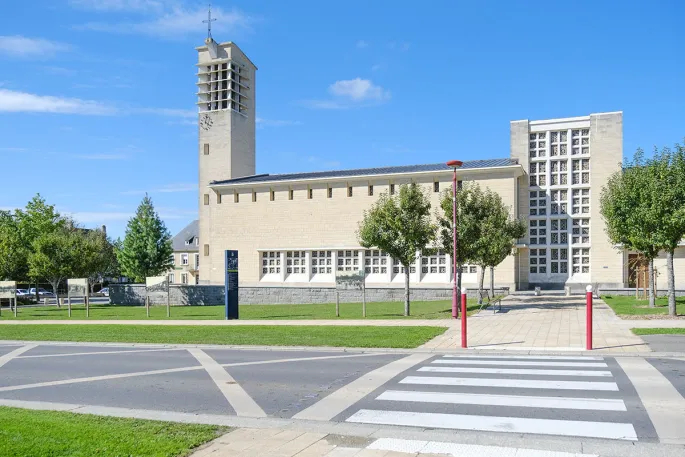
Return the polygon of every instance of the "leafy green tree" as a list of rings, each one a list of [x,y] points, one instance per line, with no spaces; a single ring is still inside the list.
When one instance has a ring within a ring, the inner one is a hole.
[[[405,275],[405,316],[410,315],[410,267],[416,259],[418,252],[425,250],[433,241],[435,236],[435,226],[431,220],[430,211],[431,206],[428,197],[416,183],[400,186],[399,195],[393,196],[383,193],[370,209],[364,212],[363,220],[359,223],[358,238],[361,245],[366,248],[376,247],[388,253],[404,267]]]
[[[47,204],[40,194],[36,194],[27,204],[25,210],[16,209],[15,216],[17,233],[21,246],[25,253],[28,265],[29,258],[34,252],[34,244],[36,240],[62,229],[66,226],[66,221],[56,210],[54,206]],[[38,270],[29,268],[28,269],[29,278],[36,282],[42,277],[33,275]],[[38,287],[36,287],[36,299],[38,299]]]
[[[659,235],[661,219],[652,207],[654,201],[659,198],[657,194],[657,185],[654,180],[655,172],[647,165],[642,149],[637,150],[632,160],[626,163],[622,171],[617,172],[611,176],[601,191],[600,204],[600,211],[606,224],[606,232],[611,242],[618,245],[623,249],[633,250],[642,254],[649,262],[649,280],[650,284],[649,307],[655,307],[653,261],[658,255],[661,248]]]
[[[27,250],[19,234],[18,224],[16,219],[12,213],[8,211],[0,211],[0,280],[22,280],[28,278],[27,257]]]
[[[462,187],[457,189],[456,197],[457,203],[457,253],[456,257],[457,269],[457,290],[458,298],[460,300],[462,276],[461,268],[464,264],[476,262],[478,258],[479,244],[482,240],[480,222],[487,214],[483,207],[484,191],[475,183],[464,183]],[[440,248],[452,256],[453,252],[453,195],[452,186],[442,192],[440,200],[440,207],[436,215],[437,219],[437,243]]]
[[[86,234],[82,229],[76,227],[70,222],[64,226],[52,231],[40,235],[32,242],[32,250],[28,257],[29,272],[32,277],[46,280],[51,285],[56,297],[58,293],[59,285],[68,278],[84,276],[89,259],[94,253],[94,245],[88,245]],[[57,305],[61,306],[58,298]]]
[[[477,243],[476,263],[482,268],[479,280],[479,292],[482,293],[486,268],[490,268],[490,294],[494,297],[494,268],[511,255],[517,240],[525,235],[526,225],[524,221],[512,218],[500,195],[488,189],[484,192],[482,201],[483,217],[479,223],[480,237]],[[479,293],[479,303],[482,303],[481,293]]]
[[[119,265],[116,254],[115,244],[109,239],[104,231],[98,230],[92,230],[85,234],[85,241],[92,251],[92,255],[87,260],[84,277],[88,277],[91,290],[97,284],[102,284],[105,278],[119,275]]]
[[[127,276],[138,282],[144,282],[146,277],[159,275],[167,271],[172,265],[170,259],[173,252],[170,234],[165,225],[156,212],[150,197],[146,195],[137,209],[136,214],[128,223],[125,238],[120,249],[116,255],[123,275]]]

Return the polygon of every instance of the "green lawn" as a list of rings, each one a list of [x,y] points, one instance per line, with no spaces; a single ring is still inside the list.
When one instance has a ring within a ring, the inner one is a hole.
[[[602,300],[606,302],[614,311],[618,315],[668,315],[668,306],[666,297],[658,297],[656,300],[656,307],[650,309],[648,300],[636,300],[634,296],[613,296],[608,295],[602,296]],[[685,314],[685,297],[676,297],[676,310],[677,314],[681,315]]]
[[[226,432],[228,428],[208,425],[184,424],[75,414],[66,412],[38,411],[14,408],[0,407],[0,456],[7,457],[43,456],[98,457],[121,457],[125,456],[148,457],[161,457],[186,456],[192,454],[192,449]]]
[[[52,324],[48,325],[0,325],[0,340],[70,341],[75,342],[121,342],[187,344],[262,345],[277,346],[325,346],[348,347],[414,348],[445,332],[446,327],[428,327],[326,326],[177,326],[151,325],[99,325],[95,324],[73,325]]]
[[[240,319],[335,319],[335,304],[299,304],[297,305],[244,305],[240,307]],[[91,305],[89,319],[112,320],[147,319],[144,306]],[[451,301],[417,301],[411,303],[411,319],[448,319],[451,315]],[[184,320],[223,319],[224,306],[171,306],[171,319],[180,319]],[[367,319],[404,319],[404,302],[375,302],[367,304]],[[54,306],[18,308],[18,319],[69,319],[66,306],[60,308]],[[340,308],[340,319],[362,319],[362,303],[341,303]],[[166,306],[151,306],[150,319],[166,319]],[[72,319],[86,319],[84,305],[77,305],[72,308]],[[479,307],[474,300],[469,300],[468,305],[469,314],[476,313]],[[0,319],[16,319],[6,307],[2,312]]]
[[[642,335],[665,334],[672,334],[681,335],[679,334],[685,335],[685,328],[633,328],[632,332],[637,335]]]

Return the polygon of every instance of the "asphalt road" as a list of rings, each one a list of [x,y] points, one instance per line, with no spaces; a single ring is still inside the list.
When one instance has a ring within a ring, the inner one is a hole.
[[[612,357],[481,355],[451,355],[349,352],[308,350],[263,350],[171,347],[163,348],[86,344],[72,345],[46,344],[26,346],[8,343],[0,346],[0,405],[4,401],[36,402],[231,416],[304,419],[379,426],[411,426],[421,430],[438,429],[559,436],[574,439],[595,438],[628,441],[660,442],[660,436],[647,408],[621,360]],[[632,358],[652,369],[661,382],[672,384],[676,397],[673,406],[685,401],[685,360]]]

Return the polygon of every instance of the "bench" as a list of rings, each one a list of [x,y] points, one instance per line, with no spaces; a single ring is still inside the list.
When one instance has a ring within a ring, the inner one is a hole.
[[[493,310],[493,314],[497,312],[497,307],[501,312],[501,303],[502,299],[495,297],[491,297],[488,290],[478,291],[482,302],[479,311],[480,311],[485,307],[492,306]]]

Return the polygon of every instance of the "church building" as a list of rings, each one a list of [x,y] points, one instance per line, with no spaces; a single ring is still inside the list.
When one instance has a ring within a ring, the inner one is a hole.
[[[208,37],[204,46],[198,47],[199,167],[199,194],[200,284],[222,284],[224,280],[224,250],[239,250],[239,270],[241,286],[288,287],[334,287],[336,271],[364,270],[368,288],[403,287],[404,268],[379,249],[362,249],[355,234],[364,211],[383,193],[394,194],[402,184],[414,182],[424,187],[434,208],[438,205],[440,192],[452,185],[452,169],[443,163],[284,174],[255,174],[256,67],[234,42],[218,43]],[[532,121],[520,120],[510,122],[510,152],[492,158],[466,161],[458,171],[459,181],[473,181],[500,194],[514,217],[524,217],[528,226],[526,238],[520,240],[514,253],[495,269],[495,284],[515,290],[526,290],[533,287],[583,289],[588,283],[608,287],[627,287],[629,282],[629,253],[614,247],[607,238],[599,204],[600,190],[610,176],[622,167],[622,112],[608,112],[568,118]],[[432,255],[419,255],[410,271],[412,288],[451,288],[450,253],[439,252]],[[463,283],[472,288],[477,282],[479,266],[463,265]],[[458,150],[444,160],[461,159]],[[685,283],[685,261],[683,265],[679,283]]]

